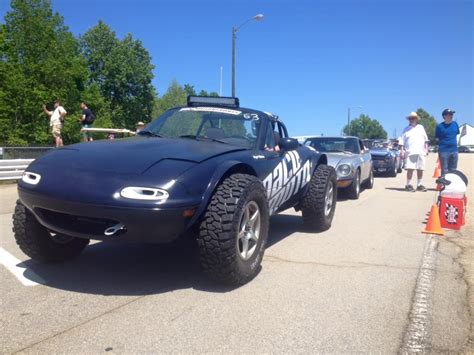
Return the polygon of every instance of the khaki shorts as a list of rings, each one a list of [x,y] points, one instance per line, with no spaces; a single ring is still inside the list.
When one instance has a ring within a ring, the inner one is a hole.
[[[61,131],[63,127],[63,125],[61,124],[54,124],[52,127],[52,134],[54,138],[60,138],[61,136]]]
[[[426,159],[425,155],[419,154],[412,154],[414,155],[410,155],[405,158],[405,164],[404,166],[405,170],[425,170]]]

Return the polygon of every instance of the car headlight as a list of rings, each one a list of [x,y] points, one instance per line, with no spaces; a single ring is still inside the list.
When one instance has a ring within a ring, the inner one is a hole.
[[[342,164],[337,167],[337,172],[338,176],[342,177],[346,177],[350,175],[351,175],[352,171],[352,167],[348,164]]]
[[[166,200],[169,196],[168,192],[164,190],[155,188],[143,187],[136,187],[130,186],[132,187],[126,187],[121,190],[120,195],[125,198],[138,200],[142,200],[161,201]]]
[[[22,181],[28,184],[35,185],[37,185],[41,179],[41,176],[38,174],[30,172],[25,171],[22,176]]]
[[[387,155],[385,158],[386,161],[390,161],[392,157],[390,156],[392,155]]]

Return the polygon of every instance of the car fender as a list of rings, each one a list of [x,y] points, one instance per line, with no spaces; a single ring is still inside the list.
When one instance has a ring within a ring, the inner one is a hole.
[[[311,176],[313,176],[318,166],[323,164],[326,165],[331,166],[329,165],[328,164],[328,158],[326,154],[322,154],[318,152],[317,155],[314,156],[310,158],[312,160],[311,167],[312,165]],[[310,184],[306,184],[301,191],[302,195],[305,195],[307,191],[309,188]]]
[[[201,203],[190,221],[188,226],[192,226],[200,217],[204,213],[215,190],[221,181],[232,173],[232,171],[238,172],[242,172],[242,171],[255,176],[257,175],[254,170],[251,166],[240,161],[234,160],[226,160],[217,166],[212,176],[206,189],[202,195]],[[242,168],[235,169],[239,167]]]

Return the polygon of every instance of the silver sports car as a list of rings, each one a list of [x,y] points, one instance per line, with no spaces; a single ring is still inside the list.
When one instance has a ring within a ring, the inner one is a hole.
[[[360,189],[362,185],[367,188],[372,188],[374,183],[373,166],[372,158],[369,150],[365,148],[363,143],[358,137],[311,137],[306,139],[305,145],[313,148],[319,152],[324,152],[328,158],[328,165],[332,166],[336,169],[338,188],[345,190],[350,198],[355,199],[359,198]]]

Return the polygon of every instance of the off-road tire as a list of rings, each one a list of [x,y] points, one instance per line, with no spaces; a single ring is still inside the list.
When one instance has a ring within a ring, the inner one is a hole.
[[[306,228],[312,231],[320,232],[330,229],[335,210],[337,198],[337,175],[335,169],[329,166],[322,164],[317,167],[311,178],[307,191],[301,201],[300,206],[302,211],[303,221]],[[326,213],[326,194],[332,183],[333,191],[333,199],[332,206],[329,213]]]
[[[368,179],[364,182],[364,188],[368,189],[372,189],[374,185],[374,173],[372,169]]]
[[[269,218],[268,202],[266,192],[260,180],[253,176],[244,174],[234,174],[227,178],[218,186],[210,200],[202,220],[197,240],[202,267],[209,277],[219,282],[234,286],[245,284],[256,276],[260,270],[268,234]],[[260,235],[255,250],[249,259],[245,260],[240,256],[238,242],[238,233],[243,214],[244,208],[250,201],[254,201],[258,205],[261,217],[260,224]]]
[[[349,187],[347,187],[346,191],[349,198],[355,200],[359,199],[360,191],[361,187],[361,183],[360,178],[361,180],[361,174],[360,170],[357,170],[356,174],[357,174],[355,179],[353,181]]]
[[[13,231],[16,242],[22,251],[28,256],[34,260],[45,262],[60,262],[72,259],[82,252],[89,243],[89,239],[73,238],[66,242],[59,243],[54,240],[48,230],[38,222],[35,216],[19,201],[17,201],[13,217]]]

